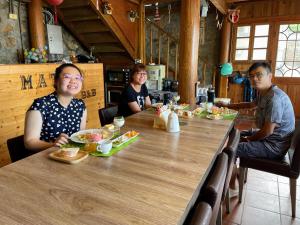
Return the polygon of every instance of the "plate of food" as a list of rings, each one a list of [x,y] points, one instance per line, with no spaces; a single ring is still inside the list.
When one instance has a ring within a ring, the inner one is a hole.
[[[129,131],[118,137],[112,140],[112,143],[113,147],[118,147],[132,139],[138,136],[140,134],[136,131],[132,130],[133,131]]]
[[[70,138],[73,142],[86,144],[87,143],[101,143],[110,139],[113,137],[113,133],[106,129],[90,129],[88,130],[83,130],[76,133],[72,134]]]
[[[214,120],[218,120],[223,119],[223,118],[224,117],[219,114],[210,114],[206,116],[208,119]]]
[[[163,103],[159,102],[158,103],[154,103],[150,106],[154,108],[161,107],[163,106]]]

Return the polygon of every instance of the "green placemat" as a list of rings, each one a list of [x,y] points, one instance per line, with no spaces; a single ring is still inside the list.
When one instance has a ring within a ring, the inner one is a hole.
[[[104,154],[100,152],[96,151],[95,152],[91,152],[90,155],[100,157],[107,157],[111,156],[125,148],[125,147],[139,139],[139,136],[136,137],[121,145],[117,147],[113,147],[109,153],[108,154]]]
[[[225,115],[221,115],[223,116],[223,120],[234,120],[237,116],[237,114],[223,114]],[[204,111],[200,113],[195,113],[194,115],[201,118],[205,118],[210,114],[206,111]]]

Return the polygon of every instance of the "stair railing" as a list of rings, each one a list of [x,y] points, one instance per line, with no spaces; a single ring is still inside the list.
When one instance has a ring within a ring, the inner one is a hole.
[[[169,70],[173,70],[172,69],[170,65],[170,56],[171,44],[175,45],[175,72],[174,70],[175,76],[175,80],[177,80],[178,70],[178,63],[179,55],[178,51],[179,43],[178,39],[173,36],[158,25],[154,22],[152,21],[148,18],[146,18],[146,23],[149,24],[149,29],[150,35],[149,33],[150,41],[150,46],[149,44],[150,50],[150,62],[148,63],[156,63],[154,60],[155,57],[153,51],[154,31],[158,32],[157,33],[157,37],[156,37],[158,41],[157,46],[157,64],[161,64],[161,61],[166,62],[166,77],[168,77]],[[162,39],[166,39],[167,43],[166,49],[167,48],[165,57],[166,58],[162,57],[161,50],[163,46],[162,45]]]

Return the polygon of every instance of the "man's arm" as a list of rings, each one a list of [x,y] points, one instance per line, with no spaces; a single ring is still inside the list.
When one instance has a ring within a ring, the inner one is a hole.
[[[262,128],[257,132],[254,135],[247,137],[246,138],[247,141],[256,141],[264,139],[272,134],[273,134],[274,130],[277,125],[276,123],[266,122]]]
[[[251,109],[256,107],[256,103],[254,102],[243,102],[237,103],[225,104],[221,102],[220,102],[216,104],[217,106],[222,107],[227,107],[231,109]]]

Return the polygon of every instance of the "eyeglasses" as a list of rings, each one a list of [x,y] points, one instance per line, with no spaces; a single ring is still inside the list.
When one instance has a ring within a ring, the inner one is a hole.
[[[140,76],[147,76],[147,73],[145,72],[138,72],[136,73]]]
[[[83,77],[79,74],[74,75],[70,74],[63,74],[63,77],[64,81],[70,81],[72,79],[76,79],[74,80],[82,82],[83,81]]]
[[[260,80],[264,75],[263,73],[259,72],[258,72],[254,74],[249,74],[247,77],[247,78],[252,79],[256,78],[255,77]]]

